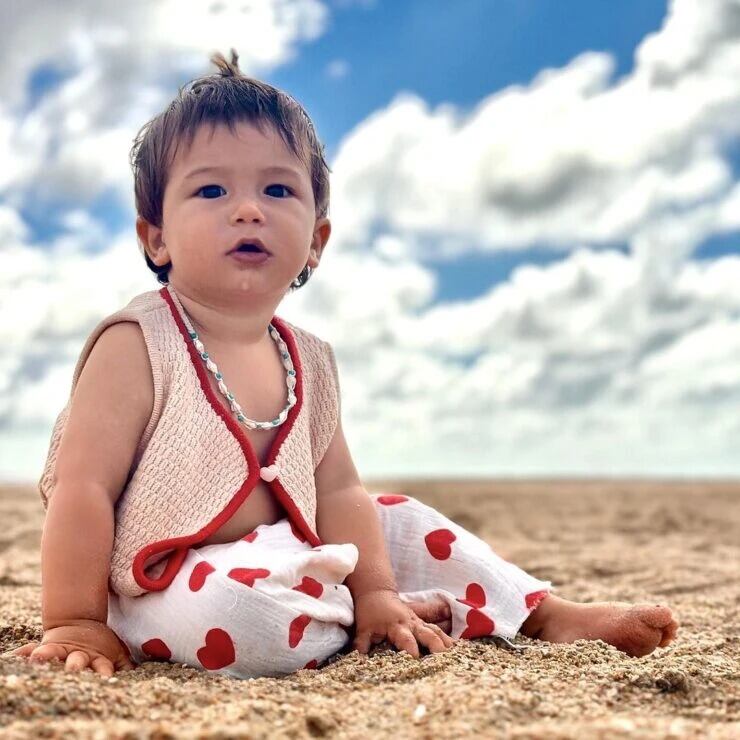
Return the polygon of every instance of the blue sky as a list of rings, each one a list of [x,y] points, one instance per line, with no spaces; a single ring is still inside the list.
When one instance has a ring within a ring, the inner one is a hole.
[[[617,3],[604,0],[556,2],[552,0],[455,0],[410,0],[406,2],[377,1],[370,7],[339,7],[326,35],[304,49],[297,60],[265,77],[269,82],[292,92],[306,105],[326,143],[330,155],[345,132],[378,108],[386,105],[399,89],[413,90],[433,106],[450,101],[463,108],[474,106],[482,97],[510,84],[525,84],[544,67],[559,67],[585,49],[604,50],[616,55],[618,76],[632,69],[634,48],[647,33],[658,30],[665,15],[667,3],[650,0],[623,0]],[[336,58],[347,59],[352,67],[352,75],[336,84],[315,74]],[[341,95],[341,106],[336,105],[337,95]]]

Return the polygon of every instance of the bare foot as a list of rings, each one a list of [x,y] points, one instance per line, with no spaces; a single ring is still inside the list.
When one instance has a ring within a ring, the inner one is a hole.
[[[632,604],[621,602],[600,602],[585,604],[567,601],[550,593],[530,615],[520,630],[526,636],[550,642],[567,643],[582,639],[594,640],[600,639],[633,657],[642,657],[654,651],[656,647],[665,647],[675,639],[679,624],[668,607],[648,604]]]

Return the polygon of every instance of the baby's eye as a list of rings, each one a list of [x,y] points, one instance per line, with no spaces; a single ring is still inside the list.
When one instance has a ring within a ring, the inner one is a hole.
[[[196,194],[198,194],[206,190],[219,189],[223,190],[222,186],[214,185],[206,185],[199,189]],[[284,185],[280,184],[273,184],[267,187],[270,188],[283,188],[287,193],[292,194],[293,191],[288,187]],[[208,199],[212,199],[211,196],[204,196]],[[218,197],[216,194],[214,197]]]
[[[219,189],[223,190],[224,189],[220,186],[216,185],[206,185],[199,189],[196,194],[200,193],[205,190],[214,189]],[[212,199],[208,196],[205,196],[209,199]]]
[[[274,187],[281,188],[285,189],[288,193],[292,194],[292,190],[286,186],[281,184],[273,184],[269,186],[268,187],[268,188],[272,188]]]

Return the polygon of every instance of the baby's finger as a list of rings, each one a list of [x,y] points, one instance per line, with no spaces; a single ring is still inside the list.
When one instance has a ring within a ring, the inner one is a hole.
[[[103,656],[99,656],[92,660],[91,666],[92,670],[106,677],[111,677],[115,671],[113,664],[110,660]]]
[[[455,640],[450,636],[451,626],[449,622],[447,627],[443,624],[431,623],[433,624],[428,624],[440,637],[440,638],[447,647],[451,647],[455,644]]]
[[[368,632],[361,632],[357,633],[353,642],[353,649],[354,649],[361,653],[366,654],[369,652],[370,645],[371,641],[371,634]]]
[[[420,654],[416,638],[410,628],[402,624],[397,624],[389,630],[389,638],[398,650],[404,650],[415,658],[419,658]]]
[[[435,630],[446,647],[449,648],[453,647],[456,641],[450,636],[449,631],[440,626],[435,624],[431,626]]]
[[[33,650],[39,645],[39,642],[34,642],[28,643],[20,647],[10,651],[1,654],[0,657],[10,657],[14,656],[21,657],[28,657]]]
[[[65,670],[72,671],[78,671],[87,668],[90,662],[90,657],[86,652],[79,650],[72,650],[67,657],[65,665]]]
[[[64,660],[67,655],[67,650],[61,645],[52,643],[38,645],[30,654],[30,662],[39,662],[51,660]]]
[[[118,666],[114,666],[114,670],[123,671],[131,671],[136,669],[138,664],[135,664],[128,659],[124,659]]]
[[[415,632],[416,636],[420,643],[427,647],[431,653],[445,652],[449,646],[445,644],[442,638],[444,634],[438,626],[424,623],[425,624],[418,625]]]
[[[452,623],[451,619],[440,622],[435,622],[436,625],[440,627],[440,628],[445,634],[449,636],[451,632],[452,627]]]

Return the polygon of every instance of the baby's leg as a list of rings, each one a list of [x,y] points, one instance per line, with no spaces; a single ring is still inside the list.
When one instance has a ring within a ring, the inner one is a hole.
[[[354,545],[325,545],[317,550],[295,535],[286,519],[272,525],[262,525],[242,540],[190,550],[177,576],[167,589],[132,598],[115,595],[109,597],[108,624],[127,645],[136,663],[159,658],[238,678],[286,675],[305,667],[315,667],[346,646],[354,616],[352,597],[342,582],[355,567],[359,551]]]
[[[552,588],[550,582],[539,580],[498,556],[484,541],[450,520],[435,509],[411,497],[392,494],[371,494],[381,523],[387,550],[401,598],[423,619],[439,623],[449,615],[449,634],[454,638],[470,638],[493,635],[510,639],[514,637],[531,612],[547,595]]]
[[[482,540],[453,522],[436,510],[411,497],[392,494],[373,494],[401,597],[423,620],[443,624],[446,617],[450,617],[446,632],[456,638],[495,635],[511,638],[520,630],[525,636],[553,642],[572,642],[579,639],[600,639],[631,655],[642,656],[670,643],[675,636],[678,624],[667,607],[618,603],[577,604],[550,594],[551,584],[534,578],[514,565],[503,560]]]

